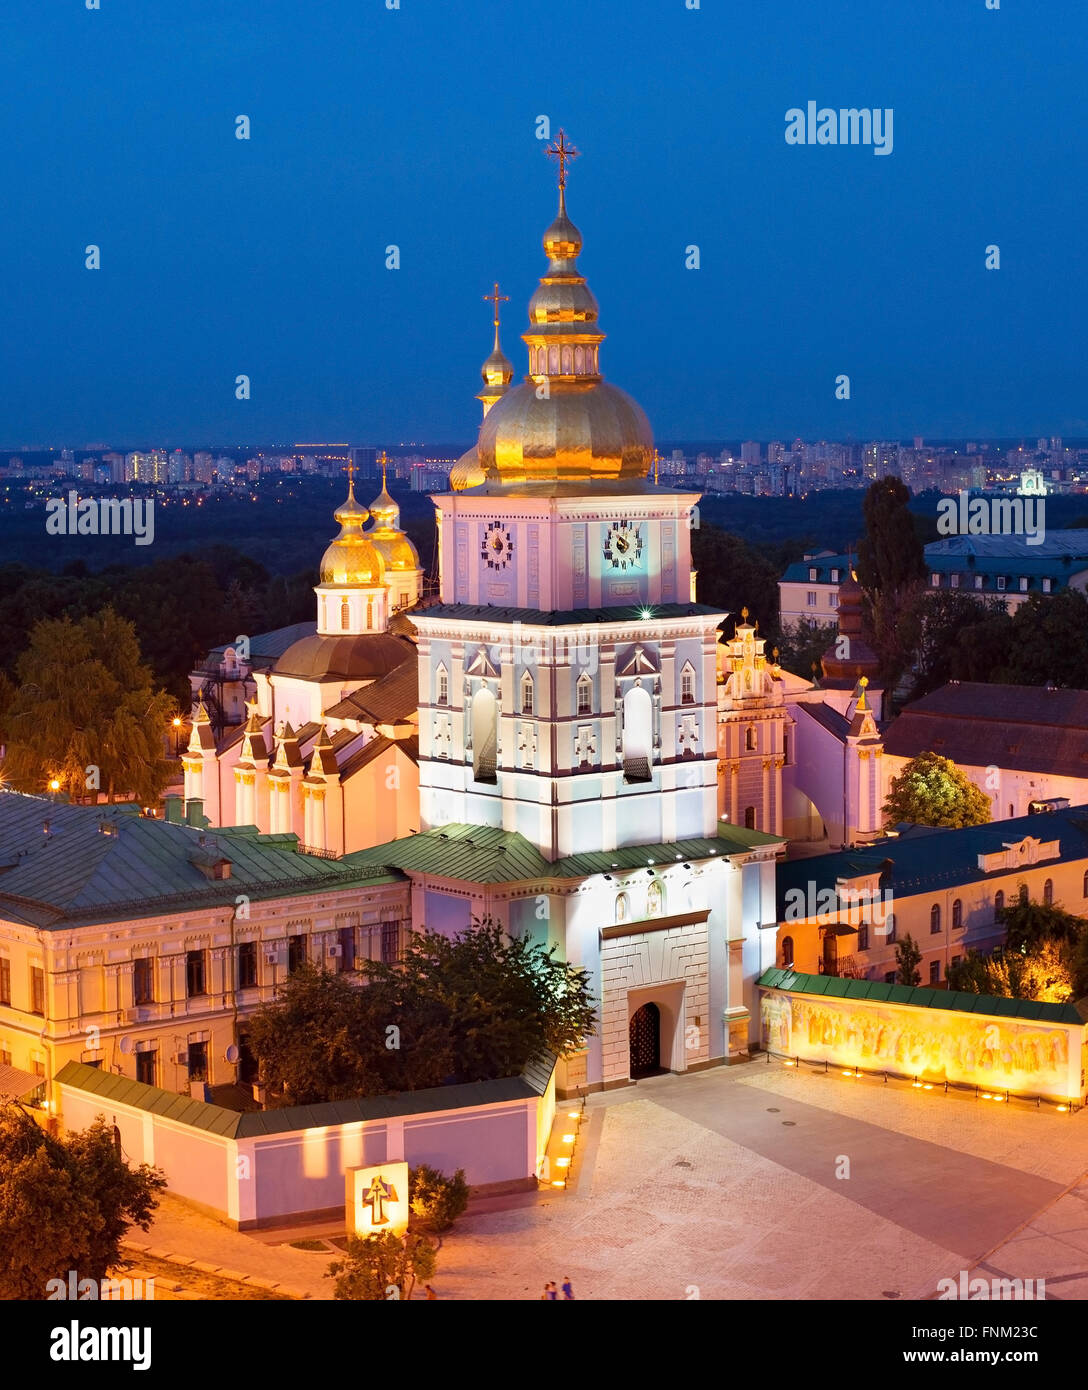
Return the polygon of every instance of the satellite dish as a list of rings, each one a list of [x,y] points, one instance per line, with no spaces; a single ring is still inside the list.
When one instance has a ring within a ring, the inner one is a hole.
[[[120,1038],[118,1046],[122,1054],[127,1055],[131,1054],[134,1050],[134,1043],[133,1038],[129,1035],[125,1035]]]
[[[233,1065],[238,1062],[240,1055],[240,1049],[236,1044],[232,1043],[227,1046],[224,1056],[227,1063]]]

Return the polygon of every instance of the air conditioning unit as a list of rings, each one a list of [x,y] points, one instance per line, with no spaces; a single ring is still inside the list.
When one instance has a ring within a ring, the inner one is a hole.
[[[174,1059],[175,1065],[187,1067],[188,1065],[188,1050],[186,1049],[177,1053]]]
[[[343,954],[343,947],[339,944],[329,945],[327,952],[327,956],[330,958],[340,958]]]
[[[268,965],[275,965],[279,963],[279,957],[278,952],[272,951],[266,953],[265,960]]]

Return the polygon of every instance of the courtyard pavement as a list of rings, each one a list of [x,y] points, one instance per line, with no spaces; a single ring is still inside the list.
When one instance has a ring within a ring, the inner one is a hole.
[[[785,1066],[760,1059],[745,1065],[648,1079],[633,1087],[591,1097],[567,1188],[476,1202],[442,1242],[434,1284],[441,1299],[539,1299],[545,1281],[570,1278],[579,1299],[917,1299],[935,1296],[938,1280],[967,1272],[1046,1280],[1049,1298],[1088,1298],[1088,1115],[1021,1107]],[[334,1252],[294,1250],[289,1241],[339,1233],[336,1225],[242,1236],[168,1197],[151,1232],[139,1240],[155,1248],[327,1299],[330,1283],[321,1277]]]

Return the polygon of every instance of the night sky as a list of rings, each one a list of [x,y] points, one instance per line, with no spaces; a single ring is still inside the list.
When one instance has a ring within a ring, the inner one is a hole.
[[[4,90],[0,447],[34,444],[470,440],[479,422],[479,366],[490,347],[489,307],[481,299],[496,277],[509,295],[503,345],[522,376],[526,303],[545,264],[539,238],[555,212],[555,174],[534,131],[542,113],[583,151],[569,176],[568,206],[586,241],[581,265],[601,305],[603,373],[642,402],[660,439],[1088,435],[1084,154],[1088,7],[1080,0],[1006,0],[995,13],[983,1],[753,0],[603,0],[545,7],[508,0],[383,0],[105,0],[92,12],[79,0],[7,0],[0,26],[0,81]],[[822,107],[894,108],[894,148],[787,145],[785,112],[812,100]],[[836,374],[851,375],[852,400],[834,399]],[[252,399],[235,401],[237,374],[252,377]],[[84,268],[84,247],[101,246],[101,270]],[[1001,270],[985,270],[985,247],[1000,245]],[[387,244],[400,246],[401,270],[385,269]],[[700,246],[701,269],[684,269],[687,245]],[[250,117],[252,139],[235,139],[237,115]]]

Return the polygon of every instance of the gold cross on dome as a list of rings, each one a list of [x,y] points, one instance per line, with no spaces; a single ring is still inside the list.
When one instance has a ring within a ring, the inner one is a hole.
[[[548,157],[556,158],[558,162],[559,174],[559,189],[564,190],[566,181],[566,164],[581,155],[574,146],[566,141],[565,132],[561,129],[556,140],[545,150]]]
[[[483,296],[483,300],[492,302],[493,306],[493,323],[496,328],[500,327],[499,310],[498,306],[500,302],[509,302],[509,296],[499,294],[499,286],[498,282],[494,282],[492,293]]]

